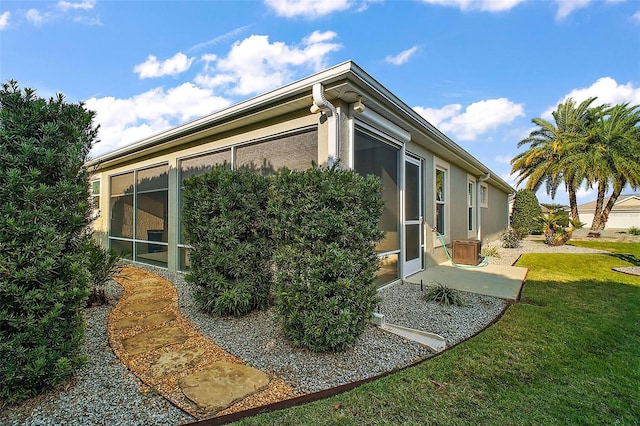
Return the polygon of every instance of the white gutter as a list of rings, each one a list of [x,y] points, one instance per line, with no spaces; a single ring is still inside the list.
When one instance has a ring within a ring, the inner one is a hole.
[[[476,195],[476,201],[477,231],[477,239],[482,241],[481,209],[482,209],[480,197],[481,193],[481,183],[485,182],[490,179],[491,175],[492,174],[488,173],[483,177],[477,178],[476,190],[477,194]]]
[[[325,98],[324,93],[324,89],[321,83],[315,83],[312,88],[313,100],[313,104],[311,108],[311,112],[321,112],[321,116],[320,121],[323,122],[323,116],[328,118],[328,157],[327,164],[329,167],[333,166],[339,157],[339,142],[340,144],[339,117],[338,112],[334,105]]]

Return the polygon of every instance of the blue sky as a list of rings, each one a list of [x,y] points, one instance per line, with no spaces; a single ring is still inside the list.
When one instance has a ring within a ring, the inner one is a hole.
[[[516,144],[532,130],[531,118],[550,118],[550,112],[568,96],[577,101],[596,95],[600,103],[640,103],[640,2],[619,0],[435,0],[413,1],[374,0],[154,1],[65,0],[55,1],[4,1],[0,2],[0,81],[14,79],[46,98],[60,91],[72,102],[82,101],[97,113],[101,141],[92,150],[95,156],[225,107],[339,63],[351,59],[508,182],[515,183],[508,162],[519,150]],[[585,187],[579,193],[579,202],[591,201],[596,194]],[[555,202],[566,203],[566,193],[559,191]],[[542,191],[538,193],[541,202],[550,201]]]

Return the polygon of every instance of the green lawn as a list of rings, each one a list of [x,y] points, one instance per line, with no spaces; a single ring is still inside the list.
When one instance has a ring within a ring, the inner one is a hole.
[[[481,334],[433,359],[403,371],[326,400],[246,419],[240,424],[255,425],[269,424],[338,425],[388,424],[439,425],[489,424],[617,424],[636,425],[640,423],[640,278],[612,271],[612,267],[632,265],[626,261],[640,258],[640,245],[590,242],[589,247],[614,250],[612,255],[578,254],[526,254],[517,263],[530,269],[521,302],[511,306],[499,322]]]

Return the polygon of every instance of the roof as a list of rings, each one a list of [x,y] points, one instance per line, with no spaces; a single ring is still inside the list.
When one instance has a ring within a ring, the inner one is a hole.
[[[367,107],[404,130],[410,133],[413,141],[436,153],[445,160],[461,166],[468,172],[480,176],[490,175],[490,183],[508,193],[515,192],[514,188],[420,115],[352,61],[347,61],[279,88],[162,132],[90,160],[86,165],[101,167],[129,161],[208,136],[262,121],[290,112],[302,110],[311,106],[312,101],[311,96],[313,84],[319,83],[323,85],[326,99],[334,102],[341,101],[352,103],[356,101],[356,96],[360,95]]]
[[[626,194],[620,195],[613,206],[612,211],[640,211],[640,193],[635,193],[633,194]],[[595,211],[596,202],[595,200],[590,202],[582,204],[577,207],[579,212]]]

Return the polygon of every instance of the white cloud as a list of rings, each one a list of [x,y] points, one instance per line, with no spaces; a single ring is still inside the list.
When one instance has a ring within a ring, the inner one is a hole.
[[[40,26],[41,25],[48,20],[48,14],[41,14],[39,10],[35,9],[29,9],[25,14],[26,19],[32,24],[36,26]]]
[[[265,4],[273,10],[277,15],[289,18],[300,16],[309,19],[313,19],[328,15],[332,13],[342,11],[350,8],[353,3],[351,0],[324,0],[320,1],[316,0],[265,0]]]
[[[409,60],[412,55],[418,51],[418,46],[414,46],[406,50],[405,50],[394,56],[387,56],[385,59],[386,62],[396,65],[400,65],[405,63]]]
[[[500,98],[481,101],[468,105],[463,113],[461,104],[451,104],[439,109],[419,107],[413,108],[442,131],[446,133],[452,133],[457,139],[467,141],[475,140],[479,135],[509,123],[518,117],[525,115],[523,105],[514,103],[506,98]]]
[[[330,42],[338,35],[332,31],[322,32],[316,31],[303,39],[299,45],[288,45],[283,42],[270,42],[268,36],[260,35],[254,35],[234,43],[226,57],[216,57],[211,55],[202,58],[206,63],[202,73],[197,76],[195,81],[206,87],[225,86],[229,93],[236,95],[248,95],[263,92],[285,84],[292,80],[297,72],[302,68],[308,68],[314,71],[318,71],[325,67],[328,54],[341,48],[340,44]]]
[[[58,8],[64,11],[73,10],[90,10],[94,8],[96,0],[83,0],[79,2],[73,2],[61,0],[57,4],[57,8]]]
[[[172,57],[160,63],[155,56],[149,55],[146,61],[134,67],[134,72],[138,73],[141,79],[148,78],[159,77],[167,75],[177,75],[189,69],[195,59],[196,58],[189,58],[181,52],[179,52]]]
[[[628,102],[633,105],[640,105],[640,87],[634,87],[633,83],[629,82],[625,84],[618,84],[615,79],[608,77],[601,77],[589,87],[575,89],[560,99],[555,106],[550,107],[542,114],[542,118],[549,119],[553,118],[551,114],[556,109],[558,104],[562,103],[571,98],[578,104],[590,97],[597,97],[592,106],[607,104],[615,105]]]
[[[456,7],[463,11],[467,11],[476,10],[490,12],[498,12],[507,11],[512,9],[524,1],[525,0],[421,0],[426,3],[444,6]]]
[[[92,156],[96,156],[116,149],[192,119],[205,115],[225,107],[232,102],[228,99],[215,96],[212,90],[200,88],[191,83],[185,83],[179,86],[166,90],[159,87],[129,98],[121,99],[112,97],[96,98],[91,98],[85,102],[86,107],[97,112],[95,122],[100,125],[99,135],[100,141],[92,151]]]
[[[632,22],[637,23],[635,24],[640,24],[640,10],[632,15]]]
[[[581,8],[587,7],[592,0],[556,0],[557,6],[558,4],[558,9],[556,15],[556,19],[561,20],[568,16],[574,11]]]
[[[10,16],[10,12],[8,11],[6,11],[1,14],[0,15],[0,30],[2,30],[8,27],[9,23]]]

